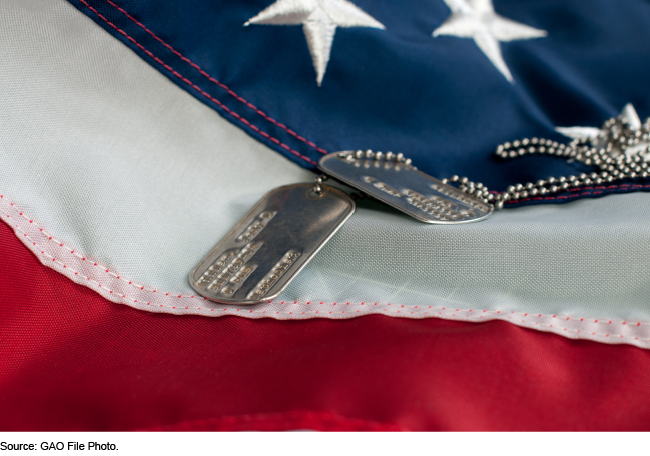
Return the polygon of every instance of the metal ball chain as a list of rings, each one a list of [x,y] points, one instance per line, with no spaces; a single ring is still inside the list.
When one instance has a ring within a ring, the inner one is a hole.
[[[365,159],[372,159],[378,161],[394,162],[394,163],[413,168],[411,159],[406,158],[402,153],[395,154],[391,152],[382,153],[381,151],[375,152],[369,149],[365,151],[357,150],[352,154],[342,153],[338,154],[342,158],[349,161]]]
[[[319,197],[323,195],[324,194],[324,190],[322,186],[323,182],[327,180],[328,176],[324,174],[321,175],[316,177],[315,180],[314,186],[312,190],[312,192],[315,197]]]
[[[471,182],[468,178],[455,175],[448,179],[443,179],[443,183],[458,183],[461,191],[494,205],[494,209],[502,209],[506,201],[514,201],[530,197],[550,195],[572,188],[577,188],[594,184],[610,183],[628,179],[647,178],[650,174],[650,164],[644,160],[643,155],[650,153],[650,145],[646,146],[650,139],[650,118],[639,128],[633,128],[625,118],[618,117],[606,121],[600,134],[594,138],[575,139],[568,144],[562,144],[549,139],[529,138],[505,143],[497,147],[496,153],[500,158],[507,159],[533,154],[543,154],[565,158],[570,161],[578,161],[584,164],[599,167],[599,172],[583,173],[577,176],[562,176],[555,178],[541,179],[534,183],[510,185],[504,193],[490,193],[487,187],[480,183]],[[630,147],[638,147],[640,143],[645,147],[633,154],[625,154]]]

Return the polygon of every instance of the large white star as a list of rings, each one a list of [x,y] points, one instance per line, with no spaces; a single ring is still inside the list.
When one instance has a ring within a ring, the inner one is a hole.
[[[316,80],[319,87],[322,82],[330,56],[331,49],[336,27],[367,27],[385,29],[383,25],[358,7],[346,0],[278,0],[246,22],[244,25],[255,24],[282,25],[302,25],[306,40],[317,76]]]
[[[453,13],[440,27],[433,32],[433,37],[448,35],[466,38],[472,38],[481,50],[490,60],[497,69],[513,84],[514,80],[503,58],[500,47],[499,41],[510,41],[537,38],[547,36],[547,32],[505,18],[495,13],[491,0],[444,0]]]

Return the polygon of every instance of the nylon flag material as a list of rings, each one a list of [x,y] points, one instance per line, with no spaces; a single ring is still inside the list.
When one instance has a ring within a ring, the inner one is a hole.
[[[639,0],[618,4],[596,1],[416,0],[407,5],[359,0],[259,0],[248,2],[81,0],[6,0],[0,4],[0,240],[0,386],[0,430],[646,430],[650,406],[645,389],[650,343],[650,217],[646,158],[648,149],[650,4]],[[503,207],[483,221],[464,225],[427,225],[372,199],[357,200],[357,210],[278,298],[249,306],[215,303],[197,296],[186,278],[192,269],[269,190],[284,185],[314,181],[316,164],[326,153],[357,149],[403,152],[421,170],[440,179],[457,174],[488,186],[492,200],[513,185]]]

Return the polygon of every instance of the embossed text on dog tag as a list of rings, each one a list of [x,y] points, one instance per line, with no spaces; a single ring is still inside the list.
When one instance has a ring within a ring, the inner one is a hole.
[[[191,273],[189,278],[192,288],[200,295],[211,300],[228,304],[253,304],[271,299],[279,295],[325,243],[354,212],[355,204],[346,194],[337,189],[322,184],[320,194],[314,193],[314,184],[297,184],[277,188],[266,194],[233,230],[207,255]]]
[[[421,221],[436,224],[455,224],[479,221],[489,216],[493,209],[490,205],[418,170],[399,154],[345,151],[330,154],[320,159],[319,168],[331,176],[404,212]]]

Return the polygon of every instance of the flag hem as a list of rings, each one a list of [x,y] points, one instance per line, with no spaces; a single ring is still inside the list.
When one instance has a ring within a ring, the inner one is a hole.
[[[276,300],[251,306],[242,307],[218,304],[197,296],[158,290],[130,279],[77,251],[38,224],[5,195],[0,195],[0,215],[26,247],[35,254],[42,264],[55,270],[78,284],[88,287],[110,301],[150,312],[184,315],[222,316],[235,315],[247,318],[270,318],[286,320],[318,318],[345,319],[375,314],[405,318],[436,318],[477,323],[493,320],[502,320],[519,326],[560,335],[572,339],[584,339],[610,344],[629,344],[642,348],[650,348],[650,321],[644,321],[580,317],[557,314],[546,314],[506,310],[470,309],[374,302],[280,301]]]

